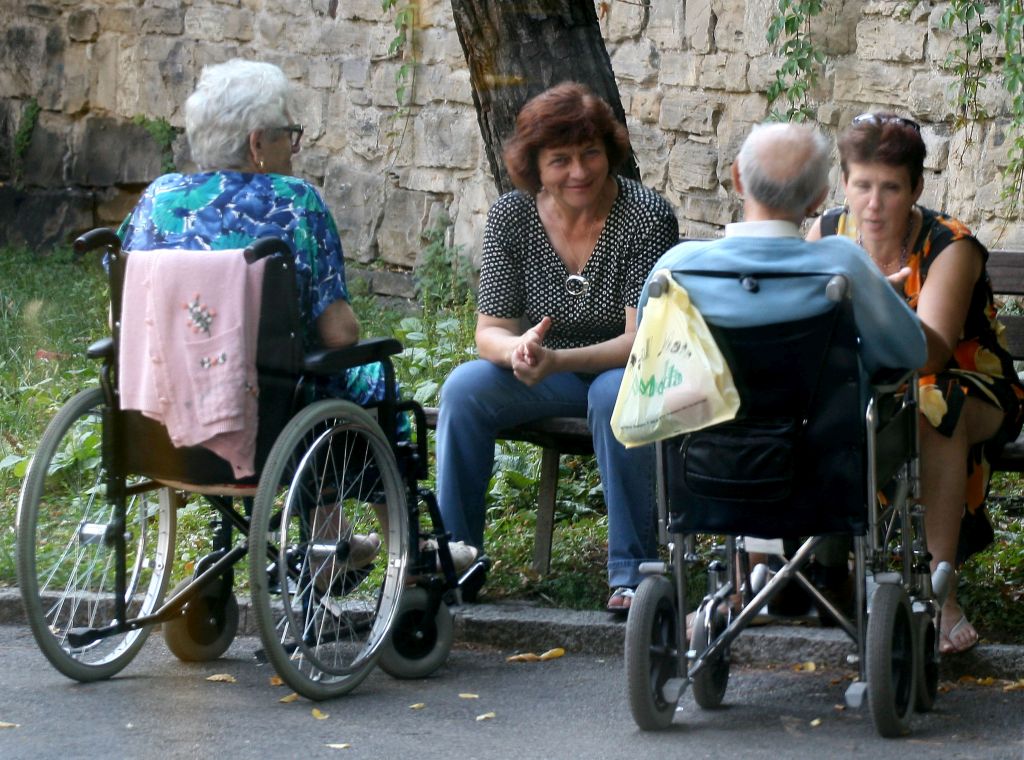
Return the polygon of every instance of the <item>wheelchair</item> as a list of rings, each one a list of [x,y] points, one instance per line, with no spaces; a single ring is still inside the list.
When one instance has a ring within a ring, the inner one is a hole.
[[[918,501],[918,406],[916,376],[912,371],[865,379],[857,357],[857,334],[844,277],[804,273],[790,276],[818,276],[832,305],[824,315],[791,322],[745,328],[709,326],[730,367],[742,402],[736,420],[656,443],[658,528],[667,561],[647,562],[626,625],[625,658],[628,698],[633,718],[642,730],[667,728],[688,686],[699,708],[719,708],[728,686],[732,642],[790,584],[795,584],[852,639],[856,651],[847,658],[859,670],[844,696],[849,707],[867,705],[879,735],[890,738],[908,733],[913,712],[931,710],[939,687],[938,616],[951,570],[945,562],[932,575],[926,546],[922,505]],[[828,535],[853,537],[853,610],[842,609],[807,577],[813,554]],[[770,540],[782,566],[766,583],[765,567],[751,569],[750,554]],[[704,570],[707,576],[707,592],[690,590]],[[799,547],[787,557],[779,546],[783,537]],[[713,548],[699,553],[697,536],[705,536]],[[693,271],[685,275],[734,276]],[[737,275],[737,287],[752,288]]]
[[[427,473],[426,420],[419,404],[398,400],[391,358],[403,349],[395,339],[371,339],[341,350],[305,352],[291,252],[282,240],[259,239],[244,251],[247,262],[265,258],[257,352],[259,414],[254,477],[237,479],[227,461],[201,447],[174,447],[163,425],[136,411],[119,409],[118,346],[127,257],[111,229],[97,229],[76,240],[76,253],[105,250],[110,269],[112,334],[89,347],[87,355],[102,362],[99,387],[81,391],[64,405],[45,430],[23,482],[17,514],[17,564],[20,589],[32,634],[49,663],[71,679],[86,682],[112,677],[129,663],[158,623],[171,653],[185,661],[210,661],[224,654],[237,632],[241,615],[234,576],[237,564],[248,556],[248,593],[263,653],[287,686],[308,699],[321,700],[345,694],[362,682],[377,664],[395,678],[419,678],[433,673],[445,662],[454,639],[450,606],[477,594],[490,562],[483,556],[457,576],[434,495],[417,484]],[[372,408],[333,398],[316,399],[316,381],[369,362],[382,362],[387,382],[386,398]],[[179,512],[196,513],[213,508],[211,550],[184,570],[191,574],[169,592]],[[413,418],[414,442],[398,440],[397,415]]]

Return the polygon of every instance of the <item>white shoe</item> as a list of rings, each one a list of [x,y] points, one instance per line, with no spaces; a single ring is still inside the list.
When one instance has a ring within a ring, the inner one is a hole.
[[[353,534],[349,539],[349,555],[345,562],[335,562],[330,559],[323,561],[319,568],[315,570],[314,575],[315,584],[320,592],[325,594],[333,590],[335,581],[350,571],[364,568],[371,564],[379,552],[381,545],[381,539],[375,531],[366,535],[360,534]]]
[[[460,541],[449,541],[448,546],[456,573],[461,573],[471,566],[477,558],[479,553],[477,548]],[[438,551],[438,543],[436,539],[426,539],[420,543],[420,551]],[[439,555],[436,565],[437,572],[442,572]]]

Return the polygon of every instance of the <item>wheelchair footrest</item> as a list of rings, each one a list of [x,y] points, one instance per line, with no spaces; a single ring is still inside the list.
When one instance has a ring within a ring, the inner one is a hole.
[[[69,645],[74,649],[78,649],[86,647],[98,641],[104,637],[103,630],[89,627],[77,627],[69,630],[66,639]]]
[[[845,693],[845,702],[848,707],[858,709],[862,707],[866,699],[867,687],[867,683],[863,681],[855,681],[847,689]]]

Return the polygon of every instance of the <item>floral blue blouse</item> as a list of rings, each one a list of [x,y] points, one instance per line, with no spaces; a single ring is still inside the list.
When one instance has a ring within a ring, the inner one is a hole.
[[[244,247],[257,238],[270,235],[285,240],[292,248],[295,258],[301,313],[307,326],[307,343],[316,346],[315,322],[331,303],[348,298],[341,241],[332,217],[319,192],[306,181],[285,175],[218,171],[192,174],[171,173],[159,177],[149,186],[118,231],[125,251],[164,248],[195,250],[220,250]],[[322,389],[323,395],[347,398],[363,406],[384,398],[384,370],[378,363],[349,369],[344,378],[335,378]]]

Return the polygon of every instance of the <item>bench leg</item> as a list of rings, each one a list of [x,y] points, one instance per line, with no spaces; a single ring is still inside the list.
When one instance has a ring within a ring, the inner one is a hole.
[[[544,448],[542,452],[541,472],[536,520],[533,570],[542,575],[549,571],[554,521],[554,514],[560,455],[556,449]]]

